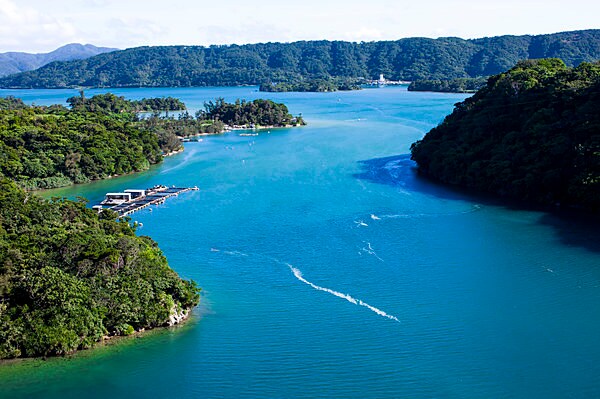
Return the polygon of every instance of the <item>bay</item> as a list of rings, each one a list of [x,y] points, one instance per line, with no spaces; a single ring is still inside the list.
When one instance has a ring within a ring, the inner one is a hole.
[[[237,133],[206,137],[200,142],[186,143],[185,151],[142,173],[42,193],[48,196],[83,196],[96,204],[106,192],[156,185],[199,186],[201,190],[169,199],[163,205],[131,215],[144,225],[137,231],[156,240],[179,275],[196,280],[203,289],[202,303],[188,324],[82,353],[71,358],[11,363],[0,367],[0,398],[99,397],[307,398],[488,397],[599,397],[600,347],[600,239],[597,226],[570,215],[551,214],[452,190],[417,178],[408,156],[410,144],[441,121],[465,95],[411,92],[396,87],[339,93],[259,93],[254,86],[233,88],[111,89],[113,93],[132,99],[160,96],[180,97],[192,110],[201,108],[204,100],[269,98],[286,103],[293,114],[301,113],[310,125],[300,128],[262,130],[258,136],[241,136]],[[75,90],[0,90],[0,95],[13,95],[40,105],[64,102]],[[87,96],[109,90],[89,90]]]

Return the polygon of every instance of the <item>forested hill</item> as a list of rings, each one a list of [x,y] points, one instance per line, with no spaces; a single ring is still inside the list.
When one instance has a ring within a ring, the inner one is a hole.
[[[67,62],[54,62],[37,70],[13,75],[0,79],[0,88],[59,88],[79,86],[90,87],[181,86],[256,85],[271,82],[296,82],[308,78],[378,78],[380,73],[393,80],[446,79],[485,76],[499,73],[514,66],[519,60],[546,57],[561,58],[568,66],[576,66],[582,62],[600,59],[600,30],[586,30],[534,36],[505,36],[466,40],[458,38],[409,38],[393,41],[358,43],[335,41],[311,41],[204,47],[195,46],[140,47],[100,55],[83,60]]]
[[[509,71],[490,78],[486,86],[470,98],[456,105],[454,112],[445,119],[441,125],[431,130],[423,139],[412,146],[412,157],[417,163],[421,173],[446,183],[544,204],[574,206],[598,212],[600,207],[600,63],[584,63],[575,68],[568,68],[558,58],[532,61],[523,61]]]

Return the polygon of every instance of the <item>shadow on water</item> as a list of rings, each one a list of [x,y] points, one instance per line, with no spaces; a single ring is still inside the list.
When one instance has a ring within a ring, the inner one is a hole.
[[[362,171],[352,176],[358,179],[365,180],[374,183],[397,187],[409,191],[422,193],[440,198],[452,200],[466,200],[490,203],[490,200],[486,198],[481,198],[477,195],[470,195],[471,193],[436,183],[430,180],[418,175],[415,161],[411,161],[409,153],[395,156],[359,161]]]
[[[561,242],[566,246],[582,247],[593,252],[600,253],[600,218],[596,216],[590,216],[578,211],[566,210],[545,213],[538,222],[543,225],[552,227],[557,233]]]
[[[590,251],[600,253],[600,217],[592,216],[582,211],[572,210],[560,210],[553,208],[542,207],[508,199],[499,198],[469,190],[447,186],[418,175],[416,163],[410,159],[409,153],[400,155],[359,161],[362,171],[353,175],[356,179],[364,180],[374,183],[387,185],[413,192],[417,192],[449,200],[463,200],[475,202],[489,206],[502,207],[509,210],[542,212],[542,216],[538,219],[537,223],[551,227],[557,232],[559,240],[563,245],[583,248]]]

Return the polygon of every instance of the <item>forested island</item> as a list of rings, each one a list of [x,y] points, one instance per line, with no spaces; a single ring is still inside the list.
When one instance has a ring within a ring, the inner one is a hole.
[[[150,165],[161,162],[164,155],[182,149],[181,138],[197,135],[221,133],[233,127],[244,128],[297,126],[305,124],[302,117],[293,117],[285,105],[266,100],[240,101],[230,104],[221,99],[207,102],[204,110],[198,111],[194,117],[186,111],[177,114],[165,115],[161,111],[186,110],[185,103],[173,98],[144,99],[131,101],[109,93],[86,98],[83,91],[80,96],[72,97],[67,100],[70,108],[59,105],[47,106],[28,106],[16,98],[0,98],[0,174],[15,181],[22,187],[29,189],[45,189],[86,182],[148,169]],[[139,116],[140,111],[155,111],[149,115]]]
[[[393,41],[363,42],[359,43],[339,41],[302,41],[291,43],[270,43],[221,46],[169,46],[141,47],[101,54],[87,59],[67,62],[54,62],[36,70],[0,78],[0,87],[7,88],[127,87],[180,87],[203,86],[265,85],[271,82],[282,83],[279,89],[305,89],[303,81],[319,79],[331,82],[337,80],[376,79],[382,74],[392,81],[441,80],[484,77],[500,73],[514,66],[519,60],[552,57],[560,58],[569,66],[575,66],[584,61],[593,61],[600,58],[600,30],[584,30],[534,36],[501,36],[467,40],[451,37],[434,39],[424,38],[409,38]],[[319,86],[309,88],[318,90]]]
[[[485,86],[473,96],[458,104],[451,115],[412,146],[412,158],[417,162],[420,173],[441,182],[541,204],[583,208],[595,212],[600,211],[600,111],[600,63],[583,63],[575,68],[569,68],[559,59],[525,60],[508,71],[490,78]]]
[[[199,289],[193,281],[181,280],[170,267],[156,243],[147,237],[137,237],[128,219],[116,220],[116,213],[107,210],[100,214],[87,208],[84,201],[75,202],[62,199],[47,200],[26,192],[16,184],[29,189],[55,187],[144,169],[162,159],[158,135],[135,125],[134,110],[181,108],[181,103],[170,98],[131,101],[109,94],[87,98],[82,96],[69,99],[72,109],[59,105],[44,107],[27,106],[22,100],[12,97],[0,99],[0,359],[6,358],[63,355],[93,346],[97,342],[112,336],[129,335],[139,330],[177,323],[186,317],[199,300]]]
[[[197,118],[201,120],[222,121],[228,128],[235,127],[250,127],[254,128],[267,127],[283,127],[302,126],[306,124],[302,116],[294,116],[290,114],[286,105],[282,103],[276,103],[270,100],[258,99],[252,101],[236,100],[235,103],[226,103],[222,97],[215,100],[204,103],[204,110],[197,113]]]

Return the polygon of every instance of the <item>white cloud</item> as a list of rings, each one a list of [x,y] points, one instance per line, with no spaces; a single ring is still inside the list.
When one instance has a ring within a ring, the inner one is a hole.
[[[44,50],[50,46],[57,47],[66,43],[75,41],[79,38],[78,31],[74,25],[64,20],[59,19],[43,14],[34,8],[26,6],[18,6],[11,0],[0,0],[0,51],[20,51],[24,50],[23,43],[27,44],[27,50]]]
[[[132,17],[120,17],[109,20],[108,26],[113,32],[113,36],[122,39],[126,38],[127,40],[136,41],[151,41],[161,36],[168,34],[169,30],[168,28],[148,19]]]
[[[372,28],[364,27],[348,32],[344,33],[342,39],[350,41],[358,42],[365,41],[373,41],[380,40],[385,36],[381,30]]]
[[[202,26],[197,29],[199,35],[191,38],[191,44],[201,44],[205,45],[216,44],[237,44],[254,43],[274,41],[282,41],[284,42],[289,40],[289,33],[286,29],[272,25],[258,24],[241,24],[230,26]]]
[[[500,3],[483,0],[422,0],[417,2],[406,0],[292,0],[262,0],[258,2],[243,0],[212,1],[200,0],[182,0],[168,4],[161,0],[0,0],[0,51],[49,51],[68,42],[78,42],[122,48],[144,45],[194,44],[198,45],[322,39],[359,41],[394,40],[406,37],[422,36],[426,37],[455,36],[467,38],[508,34],[536,34],[597,27],[597,16],[600,11],[600,3],[592,0],[570,0],[569,7],[564,7],[564,0],[505,0]]]

